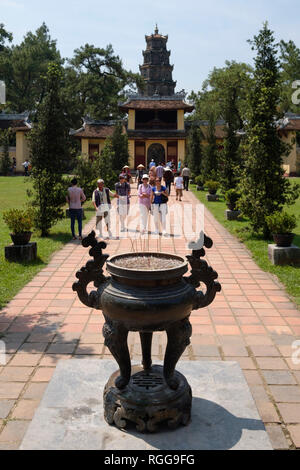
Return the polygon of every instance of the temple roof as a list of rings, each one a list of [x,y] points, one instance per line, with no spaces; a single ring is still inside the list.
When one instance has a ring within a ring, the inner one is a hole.
[[[129,109],[144,110],[176,110],[181,109],[187,112],[191,112],[194,110],[194,106],[186,103],[181,99],[170,99],[170,97],[162,98],[164,97],[159,97],[154,100],[152,96],[150,99],[130,99],[125,103],[119,105],[120,110],[124,111],[128,111]]]
[[[71,130],[70,133],[73,137],[82,138],[95,138],[104,139],[108,137],[112,137],[115,127],[117,121],[107,121],[93,120],[89,118],[85,118],[82,127],[76,130]],[[123,125],[123,130],[125,133],[125,128]]]
[[[147,130],[139,129],[137,130],[127,129],[127,134],[129,138],[155,139],[170,138],[182,139],[186,137],[187,134],[185,130],[159,129],[145,129]]]
[[[280,131],[281,130],[292,130],[299,131],[300,129],[300,115],[297,115],[293,113],[287,112],[289,113],[285,113],[284,118],[278,121]]]
[[[0,113],[0,129],[4,130],[5,129],[11,128],[14,132],[18,131],[22,131],[27,132],[31,130],[32,126],[29,121],[28,119],[28,115],[26,114],[12,114]]]

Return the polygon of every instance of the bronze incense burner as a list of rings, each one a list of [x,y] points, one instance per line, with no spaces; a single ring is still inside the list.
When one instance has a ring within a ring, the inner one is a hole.
[[[73,284],[73,289],[85,305],[102,310],[105,320],[103,331],[106,345],[119,365],[119,369],[110,378],[104,389],[104,416],[108,423],[124,428],[129,420],[136,423],[137,431],[157,431],[157,423],[167,421],[169,427],[174,428],[181,424],[187,424],[190,420],[192,396],[190,387],[184,376],[174,369],[185,348],[190,344],[192,329],[189,319],[192,310],[201,308],[210,304],[221,287],[215,280],[219,275],[201,259],[205,254],[204,249],[194,250],[185,259],[177,255],[165,253],[127,253],[110,257],[101,251],[107,247],[105,241],[97,242],[94,230],[81,242],[84,247],[91,247],[89,253],[94,259],[89,261],[75,274],[79,281]],[[163,366],[152,365],[151,354],[152,332],[164,330],[168,336]],[[139,331],[142,351],[142,366],[132,367],[127,343],[128,331]],[[133,264],[141,259],[144,267],[127,267],[126,262],[134,257]],[[212,247],[212,240],[204,235],[204,246],[208,248]],[[86,288],[90,282],[94,282],[95,290],[88,293]],[[182,276],[188,271],[188,261],[191,266],[191,274],[187,277]],[[206,292],[198,291],[201,282],[206,286]],[[109,277],[104,276],[103,269],[105,261]],[[151,259],[155,268],[149,269]],[[159,269],[161,263],[165,268]]]

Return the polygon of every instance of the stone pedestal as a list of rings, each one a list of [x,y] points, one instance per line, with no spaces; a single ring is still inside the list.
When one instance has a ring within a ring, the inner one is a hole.
[[[240,211],[238,210],[232,210],[228,209],[226,210],[225,211],[225,216],[227,220],[236,220],[240,214]]]
[[[217,201],[218,199],[218,195],[216,194],[206,194],[207,201]]]
[[[106,423],[103,414],[103,389],[108,377],[116,370],[116,361],[100,359],[72,359],[60,360],[19,449],[26,450],[106,450],[110,452],[114,450],[223,450],[227,449],[246,450],[273,450],[269,439],[257,410],[247,383],[237,362],[221,361],[182,361],[176,369],[185,376],[193,390],[193,400],[190,424],[171,431],[166,427],[159,432],[142,434],[136,430],[134,424],[124,431]]]
[[[289,247],[279,247],[275,244],[268,244],[268,256],[272,264],[277,265],[291,265],[300,266],[300,249],[298,246],[292,245]]]
[[[37,257],[37,244],[36,242],[32,242],[25,245],[10,245],[5,247],[5,258],[9,261],[23,261],[27,262],[35,260]]]
[[[66,209],[66,215],[65,213],[66,218],[70,218],[70,216],[69,209]],[[84,209],[82,207],[82,219],[85,219]]]

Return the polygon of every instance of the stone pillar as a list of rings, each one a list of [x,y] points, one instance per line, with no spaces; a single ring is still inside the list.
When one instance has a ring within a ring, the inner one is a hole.
[[[24,168],[22,164],[28,156],[29,153],[28,148],[27,142],[25,139],[25,133],[21,131],[17,131],[16,134],[16,163],[17,161],[16,167],[16,171],[19,172],[24,173]]]
[[[135,130],[135,110],[131,109],[129,109],[128,118],[128,129],[131,130]]]
[[[183,163],[185,159],[185,140],[183,139],[179,139],[178,142],[178,162],[179,160]]]
[[[82,155],[88,157],[89,155],[89,139],[83,139],[85,138],[81,139],[81,151]]]
[[[129,139],[128,142],[129,158],[129,162],[128,164],[131,169],[135,167],[135,142],[133,139]]]
[[[184,124],[184,110],[177,110],[177,130],[183,130],[185,129]]]

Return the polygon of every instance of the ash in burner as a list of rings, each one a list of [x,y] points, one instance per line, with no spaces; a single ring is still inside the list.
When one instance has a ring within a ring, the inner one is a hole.
[[[130,269],[155,271],[153,270],[165,270],[177,267],[181,265],[182,261],[178,259],[170,258],[154,257],[156,256],[126,256],[115,259],[113,263],[117,266]]]

